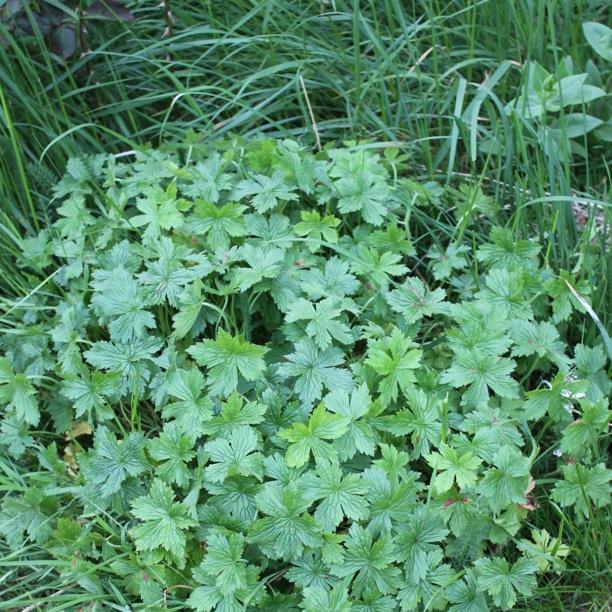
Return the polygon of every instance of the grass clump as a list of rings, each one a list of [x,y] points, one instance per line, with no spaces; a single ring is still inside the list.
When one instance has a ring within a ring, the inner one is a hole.
[[[72,159],[53,192],[57,210],[47,227],[23,242],[17,266],[39,286],[5,312],[0,369],[4,493],[0,521],[3,538],[4,607],[44,604],[51,608],[125,609],[483,610],[555,605],[604,607],[610,591],[606,578],[610,483],[606,460],[610,355],[607,337],[593,336],[584,305],[593,291],[587,270],[553,271],[540,241],[507,228],[508,213],[476,185],[424,184],[408,179],[397,151],[361,142],[312,154],[292,140],[244,142],[238,139],[211,147],[193,144],[174,152],[137,152],[130,161],[104,155]],[[423,228],[450,225],[456,228],[447,236]]]

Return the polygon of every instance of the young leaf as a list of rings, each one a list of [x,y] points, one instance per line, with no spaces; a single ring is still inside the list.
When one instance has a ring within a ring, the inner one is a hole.
[[[147,442],[147,447],[149,454],[155,461],[160,462],[156,469],[156,474],[163,480],[169,484],[175,483],[179,486],[184,486],[190,481],[191,473],[187,465],[196,454],[193,450],[194,436],[185,433],[174,423],[169,423],[164,426],[162,433],[156,438]]]
[[[286,315],[286,322],[291,323],[298,321],[308,321],[305,328],[307,335],[315,341],[319,348],[324,349],[331,345],[334,339],[342,344],[349,344],[354,340],[347,324],[338,319],[342,314],[342,308],[338,306],[338,300],[334,298],[327,298],[318,303],[314,304],[303,298],[298,298],[290,307]]]
[[[38,425],[40,418],[40,412],[38,407],[38,403],[35,397],[36,392],[32,384],[26,375],[21,373],[15,373],[10,363],[6,357],[0,357],[0,402],[6,405],[7,410],[14,410],[16,417],[24,422],[34,426]]]
[[[294,226],[294,232],[299,236],[306,236],[313,241],[308,243],[309,250],[314,253],[321,248],[320,242],[326,242],[334,244],[338,242],[338,233],[336,228],[341,224],[340,220],[331,215],[327,215],[322,218],[318,211],[315,210],[311,211],[303,211],[300,213],[302,221],[298,223]]]
[[[489,397],[489,388],[501,397],[514,398],[518,396],[519,384],[509,375],[515,370],[515,361],[477,352],[473,350],[457,352],[450,368],[443,372],[439,382],[458,388],[469,385],[463,396],[462,403],[472,406],[477,406],[488,401]]]
[[[295,343],[294,352],[286,356],[288,363],[280,364],[279,371],[285,376],[296,377],[295,389],[304,403],[310,406],[322,396],[323,387],[347,391],[353,390],[353,379],[348,371],[339,367],[344,361],[344,353],[336,347],[329,347],[321,352],[312,340],[306,338]]]
[[[300,486],[308,498],[319,503],[314,513],[315,517],[326,531],[333,532],[345,517],[354,521],[366,518],[368,514],[368,504],[363,496],[369,489],[367,482],[363,481],[359,474],[348,474],[344,477],[338,462],[328,462],[319,460],[317,463],[315,472],[310,472],[300,479]]]
[[[349,530],[349,536],[346,543],[346,552],[342,564],[332,565],[332,573],[339,577],[353,577],[352,590],[357,597],[366,590],[377,590],[383,594],[394,593],[401,583],[399,569],[392,564],[398,559],[397,550],[390,537],[386,536],[373,541],[372,535],[357,523],[353,523]]]
[[[602,400],[596,403],[586,402],[581,402],[582,413],[580,417],[568,426],[564,431],[561,439],[560,448],[564,452],[579,458],[595,446],[599,437],[605,433],[608,429],[612,413],[607,406],[607,400]]]
[[[444,289],[439,288],[432,291],[428,289],[421,279],[415,277],[406,279],[403,285],[389,293],[386,298],[388,303],[394,311],[403,315],[407,323],[413,323],[425,317],[429,317],[435,314],[444,314],[448,312],[448,304],[445,300],[446,295]]]
[[[325,397],[324,404],[330,412],[349,418],[348,429],[334,444],[342,461],[352,458],[357,452],[373,456],[375,451],[378,435],[368,416],[372,407],[372,401],[366,385],[364,383],[350,395],[343,391],[333,391]]]
[[[208,378],[207,383],[210,387],[212,393],[216,395],[228,395],[237,389],[238,383],[238,372],[248,381],[252,381],[262,377],[266,367],[263,357],[267,351],[266,347],[259,346],[246,341],[240,336],[234,337],[222,329],[220,329],[215,340],[205,340],[188,348],[187,352],[195,359],[198,364],[208,367]]]
[[[98,426],[95,434],[93,452],[88,460],[87,467],[87,480],[94,484],[102,497],[107,497],[120,491],[121,487],[128,477],[138,476],[150,468],[144,454],[144,440],[143,435],[135,432],[130,433],[127,438],[119,443],[114,433],[105,426]]]
[[[176,206],[180,203],[176,198],[177,193],[175,184],[170,183],[165,191],[158,184],[145,190],[145,198],[137,200],[136,206],[142,214],[136,215],[130,219],[131,225],[135,227],[147,226],[142,235],[144,241],[152,243],[160,237],[162,231],[181,228],[183,221],[183,217]]]
[[[162,349],[162,343],[155,338],[147,338],[134,341],[126,344],[103,341],[95,342],[92,346],[84,355],[88,362],[95,367],[113,372],[119,372],[122,376],[120,390],[122,394],[129,390],[140,395],[144,392],[145,385],[149,381],[151,374],[149,367],[155,353]]]
[[[320,529],[312,516],[306,513],[311,501],[306,500],[300,490],[293,485],[285,488],[269,483],[261,492],[256,495],[257,506],[262,514],[266,516],[257,520],[251,529],[247,538],[249,542],[261,544],[269,549],[273,557],[288,560],[299,558],[302,554],[305,547],[313,548],[320,547],[323,543]]]
[[[432,260],[432,268],[435,280],[440,281],[450,277],[454,270],[462,270],[466,268],[468,264],[465,256],[470,250],[468,246],[454,244],[450,244],[443,250],[439,245],[435,245],[427,252],[427,257]]]
[[[602,508],[610,503],[612,471],[606,468],[602,462],[590,468],[577,464],[562,466],[564,479],[556,483],[552,492],[552,498],[563,507],[574,506],[579,518],[589,519],[591,515],[591,507]]]
[[[67,379],[62,388],[62,393],[69,399],[73,400],[76,418],[87,414],[88,420],[92,421],[92,410],[98,422],[111,419],[114,414],[109,404],[108,398],[118,393],[120,375],[115,372],[106,373],[98,372],[89,373],[88,368],[81,368],[80,376]]]
[[[232,177],[223,171],[226,164],[219,153],[213,153],[206,161],[198,163],[190,172],[191,183],[183,185],[182,190],[188,196],[195,199],[201,198],[214,204],[218,201],[222,192],[230,190],[232,186]]]
[[[441,442],[438,447],[440,452],[433,452],[428,455],[427,461],[437,472],[434,481],[434,486],[439,493],[447,492],[453,485],[454,481],[460,489],[473,486],[477,479],[477,470],[482,462],[480,459],[469,452],[459,455],[455,449]]]
[[[142,522],[132,529],[131,534],[136,544],[137,549],[143,551],[150,551],[161,548],[170,553],[174,558],[181,569],[185,564],[186,530],[197,525],[197,522],[189,518],[187,506],[183,503],[174,501],[174,496],[172,488],[159,479],[154,479],[148,495],[139,497],[131,502],[132,508],[131,513]]]
[[[491,595],[496,605],[500,606],[502,610],[509,610],[514,606],[517,600],[517,592],[525,596],[530,596],[537,585],[535,575],[538,565],[532,560],[520,557],[512,566],[505,558],[497,557],[480,559],[475,564],[477,575],[478,587],[481,591],[485,591]]]
[[[422,351],[414,348],[415,344],[396,327],[390,337],[372,342],[369,347],[366,362],[381,378],[378,384],[378,389],[381,395],[381,400],[385,406],[397,400],[399,388],[405,393],[415,380],[414,371],[420,364]]]
[[[439,445],[441,430],[441,408],[440,403],[434,396],[426,394],[422,389],[413,388],[406,393],[408,408],[401,409],[389,417],[384,417],[386,424],[386,429],[396,436],[404,436],[410,433],[413,447],[413,453],[415,457],[425,456],[429,451],[431,445]]]
[[[504,445],[496,454],[493,462],[495,467],[488,469],[480,483],[478,488],[481,494],[485,496],[494,512],[499,512],[512,503],[525,503],[530,475],[530,464],[529,459],[513,448]]]
[[[307,462],[311,453],[316,460],[330,460],[334,458],[334,451],[332,445],[325,440],[335,440],[344,434],[350,420],[346,417],[326,412],[324,407],[321,403],[313,412],[307,424],[301,423],[296,423],[289,429],[282,430],[279,435],[291,443],[287,449],[285,457],[288,467],[299,467]]]
[[[253,175],[251,178],[240,181],[236,186],[233,195],[234,198],[240,200],[246,197],[250,198],[250,202],[257,212],[262,213],[274,208],[282,201],[293,201],[298,199],[297,195],[285,181],[283,174],[277,171],[270,177],[261,174]]]
[[[259,446],[258,438],[250,426],[242,426],[229,432],[227,439],[221,438],[209,442],[204,445],[204,450],[209,456],[212,463],[205,468],[205,475],[211,482],[222,482],[227,478],[235,475],[254,476],[261,481],[263,473],[262,462],[263,457],[260,452],[256,452]]]
[[[515,321],[510,328],[510,334],[515,344],[512,350],[512,356],[528,356],[536,354],[541,358],[545,358],[556,364],[561,371],[565,372],[569,369],[570,359],[566,355],[564,343],[560,340],[559,335],[555,326],[548,322],[544,321],[538,323],[534,323],[529,321]]]

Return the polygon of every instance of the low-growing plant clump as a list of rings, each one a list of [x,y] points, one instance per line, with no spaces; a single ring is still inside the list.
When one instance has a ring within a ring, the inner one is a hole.
[[[591,289],[579,270],[552,270],[539,241],[513,233],[503,206],[471,183],[451,187],[403,179],[398,151],[354,144],[313,155],[289,140],[187,147],[185,154],[137,152],[131,161],[104,155],[72,160],[54,191],[56,215],[48,227],[26,241],[18,263],[25,274],[46,279],[4,317],[0,369],[0,403],[3,407],[0,443],[11,464],[0,514],[0,530],[16,562],[7,579],[18,590],[26,583],[32,600],[60,602],[77,593],[84,609],[139,609],[363,611],[421,610],[486,611],[526,605],[538,585],[552,581],[572,558],[571,534],[608,515],[611,471],[605,465],[610,383],[607,373],[610,344],[606,333],[592,346],[582,340]],[[432,220],[452,213],[457,229],[444,243],[428,234],[412,235],[413,219],[424,214]],[[32,583],[24,559],[46,568],[47,581]]]

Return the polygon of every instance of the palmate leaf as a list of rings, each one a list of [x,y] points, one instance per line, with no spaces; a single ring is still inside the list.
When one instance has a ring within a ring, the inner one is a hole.
[[[444,290],[439,288],[432,291],[427,288],[421,279],[415,277],[407,279],[402,286],[390,292],[386,297],[387,301],[393,310],[403,315],[408,323],[413,323],[424,317],[436,314],[444,314],[448,312],[448,304],[445,300],[446,294]]]
[[[251,427],[245,425],[231,430],[226,438],[221,438],[208,442],[204,446],[204,451],[210,458],[211,463],[205,468],[205,475],[211,482],[223,482],[227,477],[236,475],[253,476],[261,481],[263,473],[262,461],[263,457],[261,453],[257,451],[259,443],[256,435]]]
[[[612,479],[612,470],[607,469],[602,462],[590,468],[580,464],[566,465],[562,467],[564,479],[556,483],[552,492],[552,498],[564,507],[574,506],[578,520],[589,519],[591,514],[590,507],[600,508],[609,504],[612,490],[610,483]]]
[[[28,448],[35,446],[35,442],[33,437],[29,435],[28,425],[16,417],[7,416],[3,419],[0,426],[0,445],[7,447],[10,455],[18,460],[23,455]]]
[[[98,426],[95,434],[93,452],[90,456],[87,463],[87,480],[96,486],[99,493],[102,497],[107,497],[119,491],[126,480],[130,477],[138,476],[148,470],[149,466],[144,454],[144,439],[142,434],[134,432],[119,443],[114,433],[105,426]]]
[[[554,325],[546,321],[537,323],[526,321],[515,321],[510,328],[510,335],[515,344],[512,350],[512,356],[528,356],[536,354],[538,357],[545,358],[556,364],[561,371],[567,372],[571,360],[567,357],[564,343],[560,340],[558,332]]]
[[[593,403],[585,401],[581,402],[581,406],[582,412],[579,418],[570,424],[564,431],[561,440],[560,447],[562,451],[570,454],[577,458],[581,457],[595,446],[599,437],[607,432],[612,414],[608,407],[607,400],[602,400],[596,403]]]
[[[360,284],[356,277],[350,273],[350,267],[347,262],[337,257],[332,257],[326,260],[323,270],[316,268],[302,272],[301,288],[311,300],[317,300],[323,297],[328,297],[335,296],[339,298],[355,294],[359,288]]]
[[[104,421],[112,418],[114,414],[109,404],[109,397],[118,394],[120,389],[120,374],[116,372],[103,373],[99,372],[90,373],[87,368],[82,368],[78,377],[72,377],[66,380],[62,388],[62,392],[66,397],[74,402],[76,418],[87,415],[90,420],[93,413],[98,421]]]
[[[477,576],[478,589],[488,593],[493,597],[494,603],[503,610],[507,610],[513,607],[517,600],[517,592],[525,596],[530,596],[537,585],[535,575],[538,565],[532,560],[521,558],[511,565],[505,558],[495,557],[491,559],[487,558],[478,560],[475,565]]]
[[[399,276],[407,273],[407,268],[401,263],[402,257],[399,253],[385,252],[379,253],[375,248],[361,247],[357,251],[358,257],[351,261],[351,266],[355,272],[365,279],[368,287],[378,287],[387,289],[393,276]]]
[[[385,201],[389,199],[390,192],[387,186],[376,176],[366,171],[362,171],[349,176],[345,176],[334,183],[335,188],[338,199],[338,211],[344,214],[358,211],[366,222],[376,226],[381,225],[387,213]]]
[[[478,298],[499,309],[507,318],[531,319],[533,315],[529,304],[525,297],[525,282],[522,269],[508,271],[510,270],[504,268],[491,270],[485,279],[485,287],[475,295]]]
[[[530,240],[517,240],[509,228],[494,227],[491,231],[490,238],[491,242],[483,245],[478,250],[476,258],[487,266],[498,268],[510,268],[523,266],[528,268],[537,266],[537,256],[541,250],[541,246],[535,242]]]
[[[16,551],[22,547],[27,538],[33,542],[41,544],[45,542],[52,530],[52,517],[57,511],[57,498],[47,496],[39,487],[31,487],[21,497],[9,496],[5,497],[0,510],[0,534],[4,535],[10,548]]]
[[[398,329],[394,329],[390,337],[372,342],[369,347],[366,362],[380,377],[378,388],[383,406],[397,400],[399,388],[405,393],[410,386],[415,380],[414,371],[420,364],[422,351],[415,348],[415,344]]]
[[[213,610],[220,612],[243,612],[245,608],[235,594],[225,595],[220,587],[213,583],[213,579],[209,577],[205,577],[199,582],[206,582],[210,584],[203,584],[194,589],[186,601],[186,606],[199,612],[209,612]]]
[[[21,373],[15,373],[10,363],[6,357],[0,357],[0,403],[6,405],[7,410],[14,410],[16,417],[23,422],[36,426],[40,419],[40,413],[35,395],[36,393],[34,387],[26,375]]]
[[[131,225],[135,227],[146,227],[142,235],[144,241],[153,242],[161,235],[162,231],[181,228],[184,218],[178,208],[177,192],[175,183],[170,183],[165,191],[159,186],[154,186],[147,189],[144,198],[137,200],[136,205],[141,214],[133,216],[130,220]]]
[[[186,485],[190,480],[191,472],[187,465],[195,455],[193,448],[194,444],[194,437],[181,431],[176,423],[170,423],[165,425],[162,432],[157,438],[147,441],[147,449],[150,457],[159,463],[156,469],[156,474],[163,480],[169,484],[175,483],[180,486]]]
[[[482,461],[470,452],[464,453],[459,455],[455,449],[441,442],[438,447],[439,452],[430,453],[427,457],[427,461],[437,472],[434,481],[434,485],[437,491],[441,493],[449,490],[455,481],[459,488],[469,487],[475,484],[477,477],[477,470]]]
[[[100,321],[108,324],[112,340],[125,343],[142,338],[146,335],[148,329],[154,329],[156,324],[154,315],[146,309],[147,305],[144,292],[133,278],[132,274],[120,267],[110,274],[105,281],[97,284],[97,289],[92,299],[92,305]]]
[[[238,599],[242,599],[246,588],[250,585],[256,585],[258,569],[251,565],[247,564],[243,557],[245,545],[245,540],[242,534],[223,531],[219,529],[208,533],[206,540],[206,553],[201,563],[193,572],[195,580],[203,584],[213,582],[225,599],[234,595]]]
[[[320,586],[306,587],[303,592],[304,596],[303,602],[301,603],[300,607],[307,612],[320,612],[324,610],[327,612],[349,612],[353,609],[351,604],[348,599],[348,593],[345,585],[341,583],[337,587],[333,588],[329,591]]]
[[[341,437],[348,427],[349,419],[343,416],[326,412],[323,405],[319,405],[313,412],[307,424],[301,423],[296,423],[289,429],[282,430],[279,435],[291,443],[286,452],[285,456],[288,467],[299,467],[308,461],[311,453],[315,459],[330,460],[334,458],[334,448],[326,440],[334,440]]]
[[[175,400],[165,404],[162,415],[166,418],[174,418],[179,429],[189,435],[202,433],[204,424],[213,417],[213,404],[211,399],[203,395],[205,384],[204,376],[198,369],[193,368],[189,370],[178,370],[172,374],[167,384],[166,390],[168,395]]]
[[[397,549],[389,536],[379,538],[374,541],[372,535],[357,523],[353,523],[349,531],[349,536],[346,542],[346,551],[342,564],[332,566],[332,573],[339,577],[353,577],[352,590],[355,595],[360,596],[365,590],[376,590],[383,594],[394,593],[401,583],[399,568],[392,564],[398,559]]]
[[[233,203],[229,203],[219,206],[207,201],[196,200],[193,216],[188,219],[187,226],[194,234],[205,236],[207,244],[212,250],[221,249],[227,250],[230,246],[232,238],[243,236],[247,233],[243,218],[246,207]]]
[[[488,469],[478,487],[481,494],[485,496],[494,512],[499,512],[512,503],[525,503],[530,475],[530,460],[512,447],[503,446],[496,454],[493,462],[495,467]]]
[[[245,401],[245,398],[237,393],[232,393],[225,402],[221,402],[221,410],[209,422],[205,423],[202,429],[203,433],[212,436],[219,437],[226,437],[233,431],[246,425],[256,425],[262,422],[267,409],[266,404],[255,402]]]
[[[508,335],[508,328],[510,323],[505,314],[486,302],[479,301],[451,305],[451,316],[459,321],[459,327],[449,329],[447,333],[448,344],[454,353],[473,350],[478,352],[501,356],[510,348],[512,341]]]
[[[477,406],[487,402],[489,398],[489,388],[500,397],[511,398],[518,397],[519,384],[509,375],[515,370],[515,364],[513,360],[480,353],[474,350],[458,352],[449,369],[442,373],[440,381],[445,384],[458,388],[470,385],[463,395],[462,403],[473,406]]]
[[[286,560],[290,560],[300,557],[306,547],[320,547],[323,543],[321,531],[314,518],[307,513],[310,502],[305,498],[300,490],[296,486],[283,487],[270,483],[263,488],[256,496],[257,507],[264,516],[255,522],[248,535],[248,541],[264,546],[269,549],[273,558],[282,558]]]
[[[212,309],[206,302],[206,297],[203,293],[202,289],[203,285],[201,279],[195,279],[178,297],[179,309],[173,316],[174,336],[179,339],[184,337],[191,332],[195,337],[201,332],[205,324],[210,318],[211,311],[215,314]]]
[[[588,388],[588,382],[581,380],[572,380],[567,376],[560,372],[550,381],[544,381],[542,388],[532,390],[526,392],[526,400],[524,405],[526,418],[531,420],[540,419],[547,413],[556,422],[568,420],[568,414],[564,408],[571,400],[580,398]]]
[[[332,533],[345,517],[354,520],[360,520],[366,518],[368,514],[368,503],[363,496],[369,489],[368,483],[362,479],[359,474],[348,474],[344,476],[338,462],[327,462],[323,460],[319,460],[316,465],[316,471],[308,473],[301,478],[300,485],[306,497],[319,502],[313,515],[326,530]]]
[[[441,408],[439,400],[433,396],[427,394],[419,388],[410,389],[405,393],[408,403],[408,408],[402,408],[392,415],[385,418],[385,428],[395,436],[403,436],[410,434],[413,447],[413,453],[415,457],[423,456],[428,453],[431,445],[436,445],[440,442],[441,428]]]
[[[187,507],[184,503],[174,501],[174,494],[171,488],[160,479],[154,479],[148,495],[139,497],[131,502],[132,508],[131,513],[142,522],[130,531],[138,550],[149,551],[161,548],[170,553],[180,567],[184,567],[186,539],[185,531],[198,523],[189,517]]]
[[[297,321],[307,321],[305,329],[308,336],[312,338],[320,349],[325,349],[332,344],[332,339],[342,344],[349,344],[354,340],[347,324],[337,318],[342,316],[343,309],[335,298],[328,298],[314,304],[302,297],[293,302],[288,310],[285,318],[288,323],[293,323]]]
[[[596,402],[609,395],[612,388],[612,382],[606,372],[605,367],[607,362],[607,358],[601,345],[590,347],[581,344],[577,344],[574,350],[574,361],[576,368],[576,372],[580,379],[588,381],[588,387],[586,390],[586,396],[591,401]]]
[[[468,264],[465,255],[471,249],[464,245],[450,244],[443,250],[439,245],[435,245],[427,252],[427,257],[432,260],[432,267],[435,279],[439,281],[447,278],[452,274],[454,270],[462,270],[466,268]]]
[[[389,251],[395,253],[400,253],[407,256],[414,256],[416,251],[409,237],[410,235],[406,228],[393,224],[389,224],[378,230],[376,230],[369,235],[368,242],[378,251],[384,253]]]
[[[155,338],[146,338],[124,343],[101,341],[95,342],[89,350],[84,353],[85,358],[94,367],[113,372],[119,372],[122,376],[120,390],[122,394],[128,390],[140,395],[144,392],[145,385],[149,380],[151,375],[150,366],[154,354],[162,348],[162,342]]]
[[[344,361],[344,353],[336,347],[329,347],[321,352],[312,340],[306,338],[295,343],[294,352],[286,356],[287,362],[279,365],[279,370],[282,375],[296,378],[295,389],[302,401],[309,406],[322,397],[323,388],[351,391],[353,387],[353,379],[348,371],[339,367]]]
[[[444,526],[443,520],[425,507],[418,507],[410,516],[409,520],[403,525],[397,538],[399,560],[405,562],[406,577],[411,581],[416,582],[425,578],[429,568],[430,554],[440,550],[438,544],[443,541],[449,532]]]
[[[248,197],[251,204],[257,212],[262,213],[274,208],[282,201],[292,201],[298,198],[297,194],[293,191],[291,186],[286,183],[282,172],[277,171],[270,177],[261,174],[253,175],[251,178],[240,181],[236,186],[232,195],[235,199],[240,200]]]
[[[280,265],[283,261],[284,257],[284,250],[277,248],[264,248],[246,244],[241,249],[241,257],[248,265],[248,267],[240,267],[234,268],[232,282],[241,292],[246,290],[266,278],[273,278],[277,276],[280,270]]]
[[[301,221],[294,226],[294,231],[298,236],[305,237],[313,241],[308,243],[309,250],[314,253],[321,248],[320,242],[326,242],[334,244],[338,242],[338,233],[336,228],[340,225],[341,221],[332,215],[321,216],[317,210],[311,211],[303,211],[300,213],[301,217]]]
[[[149,304],[162,304],[167,302],[174,307],[178,306],[179,298],[185,287],[199,274],[204,274],[205,270],[185,267],[183,261],[191,254],[186,248],[176,248],[170,239],[163,237],[158,246],[159,257],[156,261],[148,262],[146,271],[139,274],[138,278],[146,288],[147,300]]]
[[[397,597],[403,610],[420,610],[421,607],[435,609],[444,609],[446,601],[444,587],[453,581],[453,569],[448,565],[442,563],[442,553],[438,548],[427,553],[423,559],[423,574],[419,577],[408,575],[404,585],[400,590]]]
[[[228,395],[237,389],[238,383],[238,373],[249,382],[263,376],[266,366],[263,358],[267,349],[244,340],[241,336],[232,336],[224,330],[220,329],[215,340],[205,340],[188,348],[187,351],[196,361],[200,365],[206,366],[208,370],[207,384],[214,395]]]
[[[342,461],[352,458],[357,452],[372,456],[375,452],[377,442],[379,437],[375,427],[370,421],[369,415],[375,416],[379,412],[373,405],[367,386],[363,384],[350,395],[343,391],[333,391],[324,398],[324,405],[329,411],[349,419],[347,430],[334,444]]]
[[[215,153],[203,162],[199,162],[194,168],[190,169],[190,176],[191,182],[182,185],[182,191],[188,196],[195,199],[200,198],[214,204],[218,201],[222,192],[230,190],[232,186],[232,177],[224,171],[226,163],[219,153]]]
[[[569,319],[573,311],[584,312],[584,308],[576,298],[568,284],[572,287],[582,296],[589,296],[591,292],[591,288],[588,282],[584,280],[578,280],[575,276],[564,270],[561,270],[558,277],[552,278],[545,283],[544,287],[551,299],[554,323],[558,323]]]
[[[488,612],[489,610],[485,594],[478,590],[477,578],[472,570],[468,570],[464,578],[454,581],[449,587],[445,593],[451,605],[448,612]]]

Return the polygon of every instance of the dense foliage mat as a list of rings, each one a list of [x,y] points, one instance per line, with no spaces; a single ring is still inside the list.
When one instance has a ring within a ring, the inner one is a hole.
[[[31,583],[26,565],[15,563],[4,580],[17,592],[26,583],[31,600],[61,603],[66,593],[81,593],[81,605],[238,611],[246,609],[339,611],[448,609],[463,612],[513,608],[572,559],[562,530],[592,524],[608,512],[611,472],[605,466],[609,390],[607,336],[591,347],[579,337],[591,287],[570,271],[552,271],[538,241],[517,238],[504,224],[504,210],[478,187],[419,184],[400,176],[398,150],[353,145],[312,155],[292,141],[190,147],[183,157],[158,151],[140,152],[128,161],[105,155],[71,160],[53,195],[57,213],[49,227],[28,240],[18,263],[25,273],[47,279],[6,314],[0,363],[1,433],[6,481],[0,528],[13,558],[45,566],[59,592],[45,590],[51,581]],[[433,234],[411,237],[412,218],[424,212],[433,220],[440,209],[455,215],[456,233],[442,244]],[[555,534],[537,526],[541,517],[557,517]],[[469,229],[475,225],[490,237],[482,244]]]

